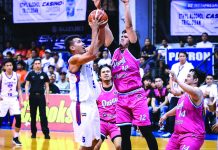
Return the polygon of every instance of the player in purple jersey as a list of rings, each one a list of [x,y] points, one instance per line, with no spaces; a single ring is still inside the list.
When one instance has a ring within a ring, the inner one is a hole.
[[[170,71],[171,76],[171,80],[175,82],[183,89],[184,93],[180,98],[176,107],[175,107],[160,118],[159,124],[163,124],[164,120],[165,120],[170,116],[175,116],[175,123],[174,132],[171,137],[166,148],[168,150],[173,150],[177,149],[186,150],[199,150],[203,143],[204,142],[205,130],[204,122],[203,117],[203,94],[199,87],[200,84],[204,82],[205,77],[204,73],[196,69],[191,69],[188,74],[185,80],[185,82],[180,82],[182,81],[178,80],[176,75],[174,72]]]
[[[120,150],[121,148],[121,139],[120,130],[116,124],[116,105],[118,97],[117,98],[118,94],[117,91],[113,83],[112,78],[111,71],[111,67],[107,65],[104,65],[99,68],[99,77],[101,81],[100,85],[101,87],[101,93],[98,98],[97,101],[97,103],[100,115],[100,122],[101,134],[101,138],[98,143],[95,147],[95,150],[99,150],[103,141],[109,136],[112,142],[114,143],[116,150]]]

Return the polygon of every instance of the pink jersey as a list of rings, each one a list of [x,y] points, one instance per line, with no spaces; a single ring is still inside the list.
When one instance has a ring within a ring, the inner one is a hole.
[[[192,133],[199,136],[199,137],[203,137],[205,133],[205,129],[203,117],[203,100],[202,102],[199,106],[195,106],[192,102],[188,94],[186,93],[184,93],[179,100],[177,105],[175,123],[175,133],[180,134]]]
[[[115,87],[114,88],[114,84],[111,90],[109,91],[105,91],[102,86],[101,84],[101,93],[97,100],[98,110],[99,108],[100,119],[107,122],[115,123],[116,121],[116,112],[115,112],[117,100],[118,100],[117,95],[117,91]]]
[[[139,60],[138,60],[130,53],[128,49],[125,49],[123,53],[122,54],[120,48],[119,48],[115,50],[112,60],[112,74],[114,78],[114,83],[117,90],[122,93],[128,92],[136,89],[143,86],[142,85],[139,69],[140,71],[139,64]]]

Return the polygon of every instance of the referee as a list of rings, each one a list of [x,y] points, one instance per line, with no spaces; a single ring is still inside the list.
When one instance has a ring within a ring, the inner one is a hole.
[[[37,129],[36,126],[36,119],[37,107],[39,107],[39,112],[40,116],[41,124],[42,131],[45,137],[45,139],[50,139],[49,132],[48,123],[46,115],[46,103],[48,104],[49,84],[49,79],[46,73],[42,72],[41,61],[41,59],[35,59],[33,62],[33,71],[29,72],[26,78],[25,90],[26,94],[26,100],[29,100],[30,109],[31,119],[31,130],[32,134],[31,138],[36,138]],[[46,97],[44,94],[45,90],[46,92]],[[30,94],[28,96],[28,89]],[[30,86],[30,90],[29,88]]]

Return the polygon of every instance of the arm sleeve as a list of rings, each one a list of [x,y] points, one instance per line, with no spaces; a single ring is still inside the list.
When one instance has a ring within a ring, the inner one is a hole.
[[[136,43],[130,43],[128,48],[130,52],[136,59],[140,58],[140,45],[138,39],[137,39]]]
[[[119,45],[114,39],[112,42],[108,47],[108,49],[110,50],[112,57],[115,51],[119,46]]]

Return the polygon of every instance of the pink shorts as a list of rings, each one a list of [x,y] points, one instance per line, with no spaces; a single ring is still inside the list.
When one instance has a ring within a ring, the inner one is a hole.
[[[117,114],[116,122],[118,126],[129,125],[134,124],[132,125],[141,126],[147,126],[151,124],[150,122],[149,113],[147,102],[147,97],[146,99],[145,93],[143,88],[142,88],[123,94],[124,93],[119,93],[118,96],[117,106],[116,110]]]
[[[166,150],[200,150],[200,149],[204,142],[204,138],[199,138],[199,136],[194,136],[190,134],[179,134],[173,133],[166,147]]]
[[[100,123],[100,129],[102,136],[106,137],[105,138],[109,135],[112,141],[117,137],[118,137],[122,134],[120,134],[120,130],[118,126],[117,127],[115,123],[111,123],[107,122],[101,120]]]

